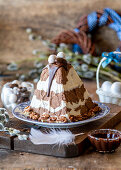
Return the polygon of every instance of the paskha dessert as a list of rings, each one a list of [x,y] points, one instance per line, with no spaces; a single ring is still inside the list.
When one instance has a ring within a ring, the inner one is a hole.
[[[91,98],[90,98],[88,93],[84,86],[83,82],[82,81],[76,72],[71,64],[70,64],[66,62],[64,53],[61,52],[56,55],[50,55],[48,59],[48,64],[43,70],[39,81],[30,105],[30,106],[26,107],[24,111],[25,114],[29,114],[29,117],[32,119],[44,122],[54,122],[58,123],[65,122],[71,122],[80,121],[86,119],[95,115],[95,113],[99,112],[101,110],[96,103],[93,103]]]

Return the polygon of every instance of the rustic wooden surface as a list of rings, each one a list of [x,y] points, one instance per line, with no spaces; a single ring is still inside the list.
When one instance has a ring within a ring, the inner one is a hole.
[[[29,41],[26,33],[25,32],[25,28],[30,27],[34,29],[38,34],[42,35],[43,38],[51,38],[56,35],[63,29],[70,29],[74,28],[77,23],[80,16],[92,12],[93,10],[102,9],[108,7],[121,11],[120,7],[121,5],[121,0],[112,0],[108,1],[102,0],[64,0],[65,1],[59,0],[33,0],[13,0],[15,1],[7,0],[0,0],[0,63],[3,62],[19,61],[29,57],[33,57],[32,52],[33,49],[44,49],[43,45],[38,41],[34,42],[35,41]],[[118,150],[114,153],[110,154],[100,154],[96,152],[90,147],[84,154],[79,157],[66,159],[27,153],[11,151],[0,149],[0,169],[38,169],[42,168],[50,169],[64,168],[72,169],[76,168],[85,169],[99,169],[114,170],[121,169],[121,145]],[[103,51],[114,50],[118,44],[118,40],[115,32],[106,28],[104,28],[97,31],[96,36],[94,36],[98,47],[99,45],[99,50]],[[84,83],[91,94],[91,96],[94,100],[98,98],[95,96],[95,92],[96,86],[91,82]],[[121,130],[121,123],[114,128]]]
[[[60,167],[65,169],[66,168],[75,168],[90,169],[91,166],[94,169],[102,169],[100,168],[107,169],[117,169],[117,166],[120,170],[121,166],[121,145],[116,152],[111,154],[102,154],[95,152],[93,148],[91,147],[87,150],[80,156],[75,158],[57,158],[53,157],[27,153],[23,152],[13,151],[8,150],[0,149],[0,168],[8,169],[11,165],[11,168],[29,168],[31,169],[36,167],[37,168],[42,168],[40,167],[49,168],[60,168]],[[85,85],[87,88],[91,96],[94,100],[98,100],[98,98],[95,92],[96,86],[95,82],[89,81],[84,81]],[[121,123],[114,128],[120,130],[121,130]],[[117,107],[118,106],[114,105],[114,112],[116,111]],[[4,163],[7,162],[7,164]]]
[[[72,143],[67,146],[66,145],[62,146],[54,145],[48,145],[44,144],[40,145],[33,145],[30,140],[25,141],[21,141],[16,137],[14,137],[13,141],[11,138],[11,141],[8,137],[8,142],[11,143],[12,148],[10,149],[21,151],[33,153],[36,153],[46,155],[61,157],[65,157],[65,158],[69,157],[73,157],[81,155],[85,150],[87,150],[90,145],[88,138],[87,140],[87,135],[90,130],[98,129],[111,128],[115,128],[113,127],[119,123],[120,123],[121,117],[121,112],[120,107],[114,107],[114,105],[108,104],[108,105],[110,108],[110,114],[108,115],[104,118],[96,121],[97,122],[92,122],[82,126],[69,129],[75,134],[84,133],[84,135],[79,135],[75,140],[75,144],[72,144]],[[17,118],[12,118],[10,122],[8,124],[9,127],[14,127],[12,128],[18,129],[25,132],[28,131],[28,135],[30,128],[34,125],[15,119]],[[5,147],[3,146],[3,142],[2,143],[2,147],[0,143],[0,148],[4,148],[6,148],[6,144],[5,142]],[[39,129],[42,131],[46,131],[48,129],[44,128]],[[4,137],[0,135],[1,139],[4,139]]]

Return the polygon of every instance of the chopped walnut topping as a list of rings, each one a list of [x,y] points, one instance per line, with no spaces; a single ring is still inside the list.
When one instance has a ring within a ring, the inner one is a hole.
[[[63,116],[60,116],[60,121],[66,123],[68,122],[67,118]]]
[[[56,121],[57,119],[57,117],[50,117],[50,121]]]
[[[34,120],[38,120],[38,115],[34,115],[33,118]]]
[[[78,121],[82,121],[82,117],[83,116],[79,115],[77,116],[76,117],[77,122]]]
[[[30,114],[30,118],[34,120],[38,120],[39,116],[39,114],[32,112]]]
[[[99,107],[97,106],[95,107],[94,107],[93,111],[96,112],[100,111],[99,110]]]
[[[29,106],[28,106],[24,108],[24,112],[30,112],[31,111],[31,107]]]
[[[46,119],[47,119],[51,116],[49,114],[45,113],[41,116],[44,117]]]
[[[41,121],[41,117],[40,118],[39,116],[38,121]]]
[[[70,115],[69,118],[71,122],[74,122],[74,115]]]
[[[50,122],[63,123],[61,122],[67,123],[68,121],[68,119],[64,116],[60,116],[62,115],[55,116],[55,114],[50,115],[47,113],[46,112],[41,115],[33,111],[33,110],[30,106],[26,106],[28,107],[25,107],[24,112],[24,114],[28,115],[27,114],[29,115],[27,116],[34,120],[37,120],[41,122],[48,122],[52,123]],[[73,116],[75,115],[70,115],[69,117],[69,121],[71,122],[75,122],[84,120],[89,118],[93,116],[95,116],[96,113],[102,110],[101,109],[98,105],[99,104],[94,103],[94,108],[89,109],[87,110],[89,111],[85,110],[86,106],[83,110],[84,111],[79,114],[81,115]]]

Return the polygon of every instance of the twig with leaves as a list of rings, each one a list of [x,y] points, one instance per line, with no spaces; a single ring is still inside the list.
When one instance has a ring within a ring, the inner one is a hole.
[[[48,51],[47,52],[43,52],[39,49],[34,49],[32,52],[33,55],[35,55],[35,57],[24,60],[17,63],[12,63],[6,68],[10,71],[13,71],[21,68],[17,65],[28,62],[33,62],[33,66],[32,68],[28,68],[28,72],[26,74],[24,73],[19,75],[18,73],[17,75],[17,79],[22,80],[33,80],[35,83],[39,81],[40,75],[42,71],[43,67],[45,67],[46,62],[48,57],[52,52],[57,53],[61,51],[65,53],[66,57],[66,60],[70,62],[74,67],[77,72],[81,78],[94,79],[95,79],[95,76],[98,64],[100,61],[101,57],[96,57],[89,54],[84,55],[76,52],[72,52],[71,47],[63,43],[61,43],[58,47],[49,40],[43,40],[41,36],[34,33],[33,33],[31,28],[27,28],[26,31],[29,37],[29,40],[33,41],[38,40],[42,42],[48,49]],[[111,66],[108,66],[108,67],[100,69],[100,77],[105,80],[105,78],[110,79],[113,81],[121,81],[121,73],[111,68]],[[121,64],[117,63],[116,62],[115,65],[121,66]],[[112,61],[112,64],[114,64],[114,63]]]
[[[27,140],[28,136],[24,134],[21,135],[20,132],[21,134],[20,130],[14,129],[16,128],[7,127],[5,126],[8,121],[9,123],[9,115],[6,109],[4,108],[0,108],[0,131],[2,131],[7,133],[11,136],[18,136],[18,139],[21,140]]]

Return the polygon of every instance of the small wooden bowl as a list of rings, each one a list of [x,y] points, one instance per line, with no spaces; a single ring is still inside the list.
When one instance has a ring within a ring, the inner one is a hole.
[[[121,142],[121,132],[117,131],[118,130],[108,129],[101,129],[97,130],[94,130],[90,132],[89,131],[88,138],[93,146],[95,147],[97,151],[105,153],[106,152],[114,152],[116,148],[117,149],[118,148]]]

